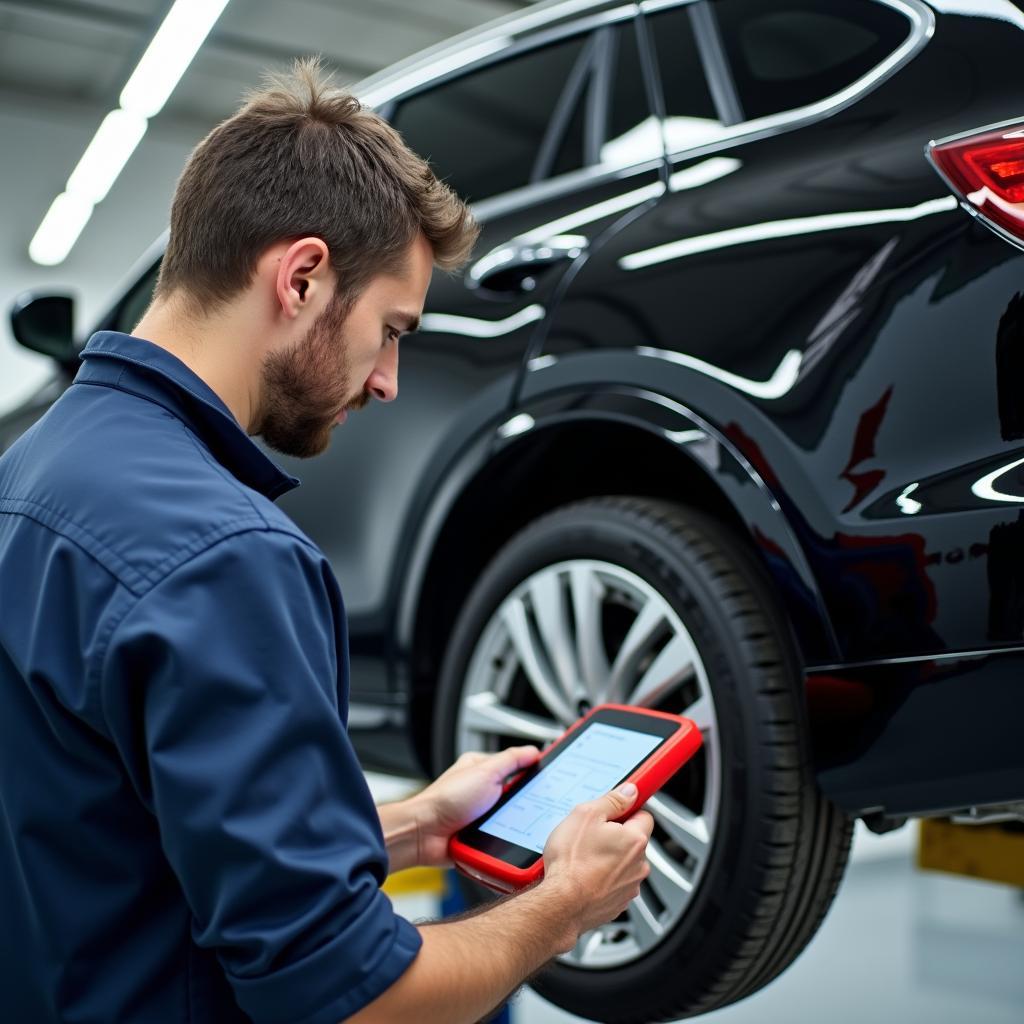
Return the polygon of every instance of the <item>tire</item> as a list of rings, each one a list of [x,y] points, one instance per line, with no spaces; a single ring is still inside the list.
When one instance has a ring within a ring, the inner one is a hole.
[[[693,510],[653,500],[611,497],[585,500],[545,515],[518,534],[495,557],[464,604],[444,660],[434,720],[435,769],[440,770],[466,749],[498,749],[509,744],[552,739],[592,701],[638,702],[696,718],[705,738],[702,750],[648,806],[657,822],[649,851],[653,874],[622,918],[583,937],[574,952],[556,960],[530,983],[541,995],[569,1012],[598,1021],[642,1024],[702,1014],[750,995],[779,975],[800,953],[824,919],[844,871],[853,825],[816,787],[809,760],[799,672],[787,625],[775,605],[770,583],[742,541],[722,526]]]

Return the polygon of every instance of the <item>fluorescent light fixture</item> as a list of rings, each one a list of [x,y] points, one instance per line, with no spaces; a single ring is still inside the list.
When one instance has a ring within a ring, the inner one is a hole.
[[[121,107],[145,118],[151,118],[161,110],[229,0],[177,0],[169,12],[124,88],[120,96]]]
[[[104,119],[67,182],[67,192],[88,200],[94,205],[100,202],[105,196],[141,140],[147,128],[146,118],[120,109],[109,113]]]
[[[91,216],[94,206],[104,199],[146,132],[148,120],[160,111],[228,2],[224,0],[176,0],[121,93],[120,107],[106,116],[68,180],[65,192],[55,199],[30,243],[29,256],[35,263],[52,266],[64,261]]]
[[[61,263],[65,258],[91,216],[94,204],[81,196],[65,192],[56,197],[40,225],[29,246],[29,254],[33,261],[40,265],[51,266]]]

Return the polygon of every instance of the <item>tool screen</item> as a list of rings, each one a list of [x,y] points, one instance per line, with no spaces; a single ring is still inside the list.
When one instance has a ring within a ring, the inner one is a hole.
[[[617,726],[593,722],[515,795],[478,826],[479,831],[541,854],[548,836],[576,805],[600,796],[612,789],[664,741],[664,737]]]

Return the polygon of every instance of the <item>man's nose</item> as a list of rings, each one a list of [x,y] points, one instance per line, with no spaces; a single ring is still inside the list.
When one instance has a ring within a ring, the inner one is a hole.
[[[367,390],[377,399],[383,402],[393,401],[398,395],[398,361],[397,346],[392,346],[385,350],[377,364],[367,384]]]

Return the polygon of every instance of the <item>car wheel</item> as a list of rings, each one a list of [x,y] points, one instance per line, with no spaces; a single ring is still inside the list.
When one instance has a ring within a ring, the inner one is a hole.
[[[512,539],[489,565],[465,603],[446,652],[436,706],[434,752],[438,771],[465,750],[494,750],[527,740],[545,745],[590,706],[605,702],[631,703],[684,714],[698,722],[705,743],[696,757],[646,806],[656,821],[648,855],[652,870],[637,899],[619,919],[583,935],[575,948],[530,982],[545,997],[570,1012],[602,1022],[649,1022],[699,1014],[738,1000],[767,984],[791,963],[818,928],[836,891],[848,854],[852,823],[817,790],[809,763],[800,680],[786,623],[776,607],[770,583],[740,538],[699,512],[653,500],[600,497],[564,507],[536,521]]]

